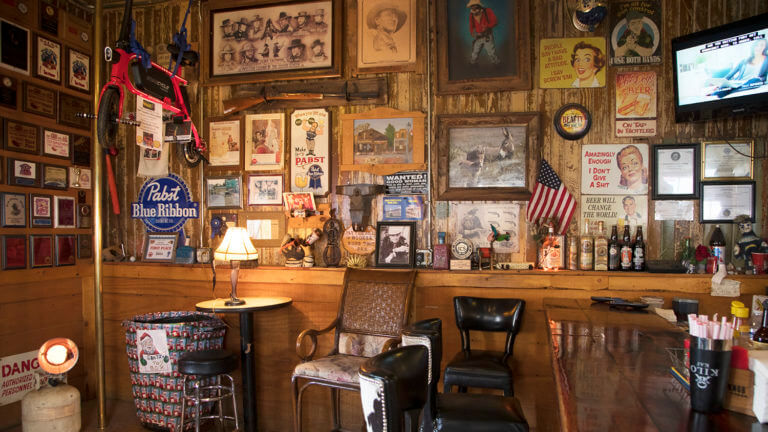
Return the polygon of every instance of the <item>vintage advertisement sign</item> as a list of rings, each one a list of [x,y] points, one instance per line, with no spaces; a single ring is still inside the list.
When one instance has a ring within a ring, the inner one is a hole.
[[[283,170],[283,163],[285,139],[285,117],[283,113],[269,113],[249,115],[245,117],[245,137],[244,141],[245,149],[245,171]]]
[[[26,393],[35,389],[35,379],[34,375],[36,371],[41,371],[37,358],[37,350],[0,358],[0,406],[19,401],[23,398]]]
[[[603,221],[606,236],[610,236],[611,229],[613,225],[617,226],[619,238],[621,238],[624,226],[629,225],[633,240],[638,225],[643,227],[643,231],[647,234],[648,200],[647,196],[637,195],[593,195],[591,196],[582,196],[580,208],[581,214],[581,232],[588,221],[591,233],[597,233],[598,221]]]
[[[329,113],[324,109],[295,110],[291,115],[291,192],[310,192],[314,195],[325,195],[329,189]]]
[[[386,187],[386,194],[393,194],[397,195],[408,194],[427,194],[429,184],[427,171],[405,171],[389,175],[385,175],[384,179]]]
[[[581,188],[582,194],[648,194],[648,168],[649,150],[647,144],[599,144],[597,145],[582,145],[582,183]]]
[[[423,219],[423,198],[420,196],[385,196],[382,200],[382,221],[418,221]]]
[[[654,71],[633,71],[629,72],[616,72],[615,99],[616,137],[654,136],[657,134],[656,120],[657,114],[657,77]]]
[[[657,0],[634,0],[611,4],[610,24],[612,30],[610,36],[610,66],[653,64],[660,64],[662,60],[661,39],[661,2]]]
[[[606,83],[606,43],[604,38],[591,37],[593,38],[572,38],[542,39],[540,43],[540,88],[577,88],[604,87]]]
[[[162,146],[164,141],[162,113],[162,106],[140,96],[137,96],[136,105],[136,117],[140,125],[136,127],[136,141],[137,145],[147,148],[157,150],[162,150]]]
[[[166,330],[136,330],[137,356],[139,363],[139,373],[172,373],[172,368],[168,350]]]
[[[166,177],[150,179],[144,183],[139,193],[139,202],[131,203],[131,217],[143,220],[149,232],[177,232],[182,228],[186,220],[199,217],[199,202],[192,201],[189,189],[182,179],[173,174]]]

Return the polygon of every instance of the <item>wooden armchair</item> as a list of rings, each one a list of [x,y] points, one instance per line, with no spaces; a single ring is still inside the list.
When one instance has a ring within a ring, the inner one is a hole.
[[[295,432],[301,432],[302,408],[302,393],[311,385],[329,386],[331,395],[333,430],[341,430],[338,389],[360,392],[358,370],[366,360],[399,344],[401,332],[407,323],[416,271],[362,270],[349,268],[345,274],[343,290],[337,318],[327,327],[321,330],[308,329],[301,332],[297,338],[296,351],[302,362],[296,366],[292,376],[292,385]],[[334,346],[325,358],[313,359],[317,346],[317,336],[329,332],[335,328]],[[307,337],[311,344],[305,356],[304,342]]]

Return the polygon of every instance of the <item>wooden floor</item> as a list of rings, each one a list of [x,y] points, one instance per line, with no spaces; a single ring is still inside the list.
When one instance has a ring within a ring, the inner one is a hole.
[[[146,432],[149,430],[142,427],[136,415],[136,411],[133,403],[124,401],[112,400],[107,401],[107,424],[105,430],[111,432]],[[98,428],[98,411],[95,399],[83,403],[82,407],[83,411],[82,424],[81,432],[101,432]],[[22,426],[9,429],[3,432],[22,432]],[[213,426],[210,430],[217,430]]]

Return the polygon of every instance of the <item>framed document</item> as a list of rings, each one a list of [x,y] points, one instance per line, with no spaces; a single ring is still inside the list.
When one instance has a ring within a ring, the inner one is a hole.
[[[46,129],[43,129],[42,138],[43,136],[42,154],[45,156],[53,157],[57,158],[70,159],[71,155],[71,144],[70,135],[63,133]]]
[[[90,91],[91,70],[90,61],[90,56],[74,49],[68,47],[66,69],[67,69],[66,82],[68,87],[87,93]]]
[[[30,227],[52,227],[52,217],[53,211],[52,196],[43,194],[30,194]]]
[[[91,234],[78,234],[77,237],[78,244],[77,245],[77,259],[88,259],[92,258],[93,248],[93,242]]]
[[[57,115],[57,91],[28,83],[23,81],[23,111],[55,119]]]
[[[4,74],[0,74],[0,106],[1,106],[15,110],[17,109],[18,80],[17,79]]]
[[[55,204],[54,207],[54,228],[76,228],[76,209],[75,198],[64,196],[55,196],[54,199]]]
[[[15,159],[11,158],[7,158],[7,170],[8,184],[11,185],[19,186],[40,187],[40,177],[39,164],[35,162]]]
[[[157,262],[173,262],[175,258],[177,235],[175,234],[159,234],[147,233],[142,261]]]
[[[27,153],[37,155],[39,152],[38,126],[9,119],[5,119],[4,124],[4,134],[5,149],[10,151]]]
[[[76,261],[76,236],[71,234],[65,235],[55,235],[55,248],[56,252],[55,257],[55,266],[64,266],[75,265]]]
[[[60,109],[59,122],[60,124],[74,127],[86,130],[90,130],[91,124],[91,119],[78,117],[78,113],[92,113],[91,102],[87,99],[83,99],[62,93],[59,99]]]
[[[30,251],[30,268],[47,267],[51,267],[53,264],[53,237],[50,235],[30,235],[29,247]]]
[[[27,240],[26,235],[6,235],[2,237],[2,252],[0,252],[2,256],[2,270],[21,269],[25,269],[27,265]]]
[[[208,139],[210,167],[231,166],[239,167],[242,163],[243,127],[242,129],[242,117],[234,117],[229,119],[217,118],[210,119],[208,123]]]
[[[90,167],[91,163],[91,138],[87,136],[72,134],[72,161],[74,165]]]
[[[695,199],[699,198],[699,160],[698,146],[694,144],[688,145],[657,145],[653,147],[652,158],[654,177],[652,196],[653,200],[672,200]]]
[[[43,188],[50,189],[67,190],[69,184],[68,175],[68,168],[64,166],[53,165],[45,164],[43,167],[43,180],[42,178]]]
[[[0,226],[5,227],[26,227],[26,194],[4,192],[0,194]]]
[[[740,215],[745,215],[749,216],[751,221],[755,222],[755,182],[751,181],[729,182],[701,182],[700,223],[732,223],[735,218]]]
[[[753,179],[754,171],[753,167],[754,147],[754,140],[741,140],[735,139],[730,141],[724,141],[702,142],[702,181],[715,180],[749,180]]]
[[[40,29],[58,38],[59,24],[59,10],[57,7],[46,2],[42,2],[40,5],[40,19],[39,21]]]
[[[38,35],[36,39],[35,59],[36,77],[52,81],[57,83],[61,83],[62,48],[60,44]]]

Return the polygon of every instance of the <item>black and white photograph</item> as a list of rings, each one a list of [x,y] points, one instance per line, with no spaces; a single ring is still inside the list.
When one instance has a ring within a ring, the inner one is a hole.
[[[283,181],[283,175],[250,175],[248,179],[248,205],[282,205]]]
[[[415,256],[415,223],[391,222],[379,222],[377,226],[376,257],[376,267],[390,267],[413,268]]]
[[[513,253],[520,252],[519,235],[519,223],[520,205],[515,203],[496,204],[469,202],[450,202],[450,222],[454,232],[459,237],[469,240],[475,248],[482,247],[493,247],[494,251],[500,253]],[[495,241],[492,246],[488,239],[489,235],[495,230],[506,238],[504,234],[509,233],[508,238],[502,241]]]

